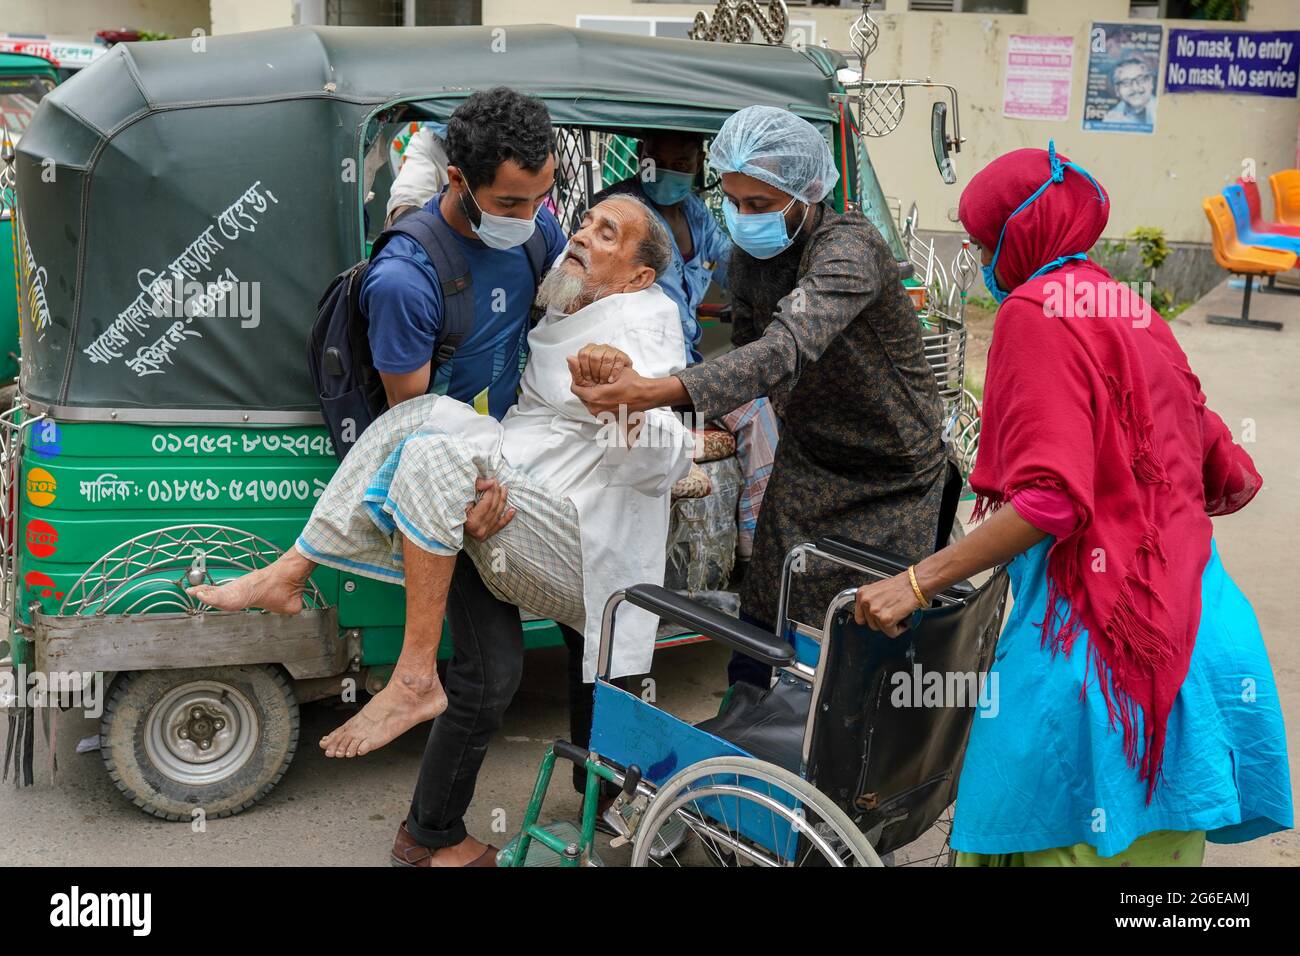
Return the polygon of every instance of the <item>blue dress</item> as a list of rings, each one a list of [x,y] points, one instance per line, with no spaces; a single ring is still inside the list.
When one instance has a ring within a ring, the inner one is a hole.
[[[1068,657],[1042,648],[1040,625],[1046,610],[1048,538],[1015,559],[1009,568],[1014,601],[989,674],[989,706],[976,714],[959,784],[951,843],[956,850],[987,854],[1024,852],[1088,843],[1103,857],[1116,855],[1140,837],[1155,830],[1206,831],[1209,842],[1242,843],[1294,825],[1284,724],[1271,668],[1253,609],[1223,568],[1214,544],[1202,578],[1202,616],[1188,672],[1169,717],[1162,778],[1148,806],[1145,786],[1123,756],[1121,729],[1111,727],[1095,674],[1089,670],[1085,699],[1079,699],[1088,655],[1087,633],[1081,633]]]

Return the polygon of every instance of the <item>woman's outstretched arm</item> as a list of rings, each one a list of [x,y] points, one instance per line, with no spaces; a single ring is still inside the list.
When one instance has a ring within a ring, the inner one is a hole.
[[[1010,504],[1002,507],[967,536],[919,562],[914,569],[918,585],[927,602],[938,592],[979,572],[1003,564],[1037,544],[1047,535],[1022,518]],[[906,629],[901,625],[918,609],[918,601],[906,573],[862,586],[857,593],[854,619],[892,637]]]

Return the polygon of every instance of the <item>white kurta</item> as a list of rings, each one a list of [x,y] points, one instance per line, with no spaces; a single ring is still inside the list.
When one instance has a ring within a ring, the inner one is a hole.
[[[596,420],[572,392],[568,358],[590,343],[613,345],[629,355],[636,371],[648,377],[665,377],[683,368],[685,348],[678,308],[657,285],[642,291],[610,295],[571,315],[547,314],[528,335],[530,354],[522,379],[519,401],[503,419],[502,454],[505,460],[572,502],[579,516],[586,613],[584,679],[594,680],[603,605],[612,593],[635,583],[663,584],[672,485],[690,470],[692,435],[667,408],[648,411],[634,447],[627,448],[618,422]],[[649,671],[658,618],[626,604],[619,614],[611,671],[613,677]]]
[[[439,193],[447,182],[447,160],[444,143],[427,127],[421,127],[410,139],[403,156],[403,162],[392,184],[386,208],[386,215],[391,215],[394,209],[401,206],[422,206]],[[386,158],[387,150],[374,150]]]

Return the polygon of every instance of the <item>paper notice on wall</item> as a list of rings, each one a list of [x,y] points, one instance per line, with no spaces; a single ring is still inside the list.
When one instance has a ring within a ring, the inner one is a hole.
[[[1008,39],[1004,89],[1003,116],[1007,118],[1052,121],[1064,121],[1068,118],[1071,94],[1074,38],[1066,36],[1011,35]]]
[[[1090,31],[1088,67],[1083,118],[1083,129],[1098,131],[1152,133],[1156,122],[1157,95],[1156,84],[1160,69],[1163,27],[1159,25],[1142,25],[1131,23],[1094,23]]]

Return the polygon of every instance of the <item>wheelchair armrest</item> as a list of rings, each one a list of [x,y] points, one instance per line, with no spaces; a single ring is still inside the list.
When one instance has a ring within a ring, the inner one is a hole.
[[[838,558],[874,569],[891,576],[905,573],[911,562],[894,553],[839,536],[833,535],[818,539],[815,544],[818,549]],[[965,600],[975,593],[977,588],[968,581],[961,581],[940,592],[946,597],[955,600]]]
[[[815,544],[817,548],[835,557],[860,564],[890,575],[905,573],[907,568],[911,563],[898,554],[836,535],[819,538]]]
[[[753,657],[770,666],[783,667],[793,663],[796,655],[793,646],[772,633],[759,628],[657,585],[641,584],[626,588],[624,595],[627,601],[664,619],[692,629],[735,650]]]

